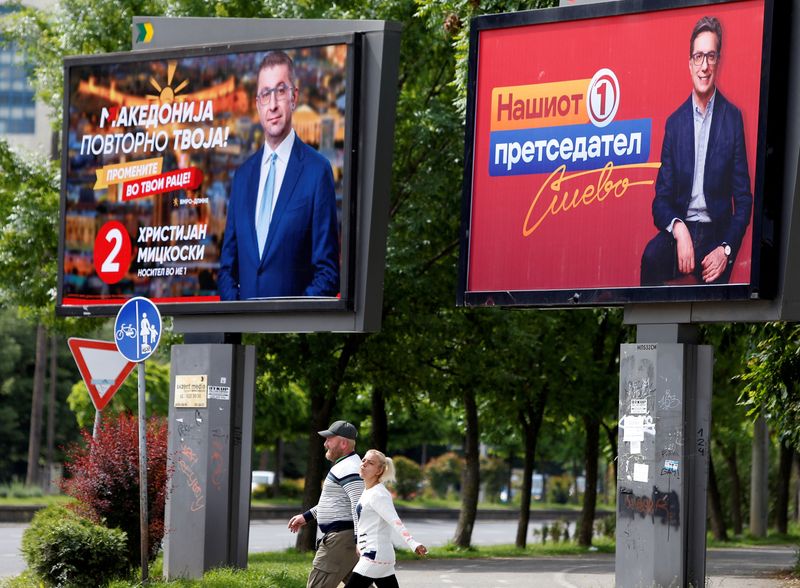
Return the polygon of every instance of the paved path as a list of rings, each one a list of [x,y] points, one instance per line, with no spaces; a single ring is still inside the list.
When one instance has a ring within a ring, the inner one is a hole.
[[[398,577],[402,586],[417,588],[522,588],[530,587],[577,588],[614,588],[614,556],[610,554],[587,554],[570,557],[502,558],[475,560],[427,560],[403,561],[398,564]],[[778,579],[782,572],[792,569],[797,559],[796,548],[771,546],[745,549],[710,549],[707,561],[708,588],[780,588],[787,585]],[[288,532],[284,521],[253,521],[250,530],[250,552],[278,551],[294,545],[295,536]],[[26,524],[0,524],[0,577],[18,575],[26,567],[18,551]],[[416,538],[429,546],[442,546],[454,535],[456,521],[424,519],[406,519],[407,525]],[[477,521],[473,534],[473,544],[488,545],[513,543],[516,527],[516,521]]]
[[[398,578],[401,585],[417,588],[538,588],[542,587],[565,588],[614,588],[614,554],[588,554],[580,556],[521,558],[499,558],[475,560],[438,560],[401,562],[398,566]],[[778,572],[791,569],[796,561],[795,549],[791,547],[769,547],[746,549],[710,549],[707,558],[707,588],[779,588],[785,585]]]

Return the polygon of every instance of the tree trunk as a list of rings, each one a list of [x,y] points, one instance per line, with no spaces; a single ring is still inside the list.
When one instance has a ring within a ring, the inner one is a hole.
[[[462,503],[455,535],[453,540],[455,545],[462,548],[470,547],[472,533],[476,517],[480,483],[479,464],[480,466],[478,416],[477,405],[474,390],[471,386],[467,386],[463,395],[466,421],[465,442],[464,446],[466,462],[462,486]]]
[[[794,451],[790,445],[784,439],[780,445],[778,484],[776,502],[776,528],[778,533],[785,534],[788,532],[788,520],[790,485],[792,463],[794,455]]]
[[[592,546],[593,526],[596,510],[597,494],[597,482],[599,455],[599,445],[600,423],[596,415],[583,415],[586,439],[585,452],[585,491],[582,511],[578,533],[578,544],[585,547]]]
[[[374,386],[372,391],[371,402],[372,432],[372,448],[377,449],[383,453],[387,453],[388,439],[388,419],[386,411],[385,398],[381,386]]]
[[[321,487],[327,466],[323,441],[318,432],[326,429],[332,421],[331,416],[335,407],[335,401],[326,398],[325,391],[312,392],[311,399],[311,425],[308,437],[308,455],[303,497],[303,512],[307,511],[318,503],[321,493]],[[309,551],[315,549],[317,529],[316,520],[313,519],[300,529],[295,546],[300,551]]]
[[[520,498],[520,507],[517,531],[515,542],[516,547],[523,549],[527,546],[527,537],[530,518],[530,510],[532,490],[532,479],[535,467],[535,455],[539,432],[542,422],[547,395],[547,389],[545,386],[532,400],[528,394],[524,410],[520,410],[520,420],[524,441],[525,449],[522,486]]]
[[[721,501],[721,497],[719,489],[715,470],[712,457],[709,451],[709,489],[708,493],[709,511],[711,523],[711,527],[714,538],[719,541],[726,541],[728,540]]]
[[[273,485],[273,496],[280,496],[280,485],[282,481],[282,471],[284,459],[284,443],[282,437],[277,437],[275,440],[275,466],[274,473],[275,473]]]
[[[55,437],[57,370],[57,348],[58,344],[57,337],[54,333],[51,337],[50,370],[49,392],[47,403],[48,411],[47,411],[46,444],[46,459],[47,467],[46,480],[47,484],[46,489],[47,494],[53,492],[53,487],[52,472],[55,459]]]
[[[794,518],[795,522],[800,521],[800,453],[795,452],[794,456],[795,470],[795,480],[796,478],[794,501]]]
[[[45,329],[43,324],[37,325],[34,375],[29,435],[28,462],[26,481],[27,486],[39,485],[39,462],[41,447],[41,432],[43,415],[44,393],[44,383],[47,351],[46,346],[47,342]]]
[[[611,460],[613,471],[613,481],[615,486],[618,478],[618,442],[619,428],[617,424],[612,427],[607,425],[605,422],[601,422],[601,424],[606,433],[607,439],[612,450]],[[608,496],[616,497],[616,492],[609,488]]]
[[[259,455],[257,467],[256,469],[261,470],[269,470],[269,449],[266,448],[261,451]]]
[[[320,375],[320,380],[310,381],[310,416],[309,445],[303,497],[303,510],[305,511],[318,504],[325,472],[327,468],[323,439],[319,436],[318,431],[327,429],[332,421],[332,416],[336,406],[337,396],[350,360],[357,350],[364,336],[359,333],[347,337],[338,358],[336,366],[328,378]],[[295,546],[300,552],[314,550],[316,542],[317,521],[313,520],[301,527]],[[304,354],[310,363],[313,359],[312,354],[306,345]]]
[[[751,486],[750,507],[750,519],[749,532],[754,537],[761,538],[766,537],[768,514],[768,446],[769,442],[767,425],[764,415],[760,414],[754,424],[754,433],[752,446]]]
[[[513,449],[509,449],[508,466],[508,476],[506,482],[507,491],[506,498],[507,498],[506,502],[511,503],[513,496],[512,489],[513,473],[514,463],[515,457]]]
[[[738,470],[738,458],[735,444],[732,444],[730,448],[723,447],[723,454],[728,468],[730,489],[730,503],[729,508],[731,515],[731,522],[734,535],[741,535],[743,531],[742,500],[741,479]]]

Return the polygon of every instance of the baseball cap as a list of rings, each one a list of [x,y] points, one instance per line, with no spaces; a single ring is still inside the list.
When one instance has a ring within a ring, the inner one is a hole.
[[[327,430],[319,431],[318,434],[324,437],[340,436],[348,439],[355,440],[357,437],[357,428],[347,421],[339,420],[331,424]]]

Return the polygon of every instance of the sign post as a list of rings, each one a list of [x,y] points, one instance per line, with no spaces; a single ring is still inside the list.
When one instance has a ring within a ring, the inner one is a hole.
[[[160,340],[162,324],[160,311],[148,298],[136,297],[127,301],[120,309],[116,317],[114,328],[116,345],[120,353],[128,360],[139,364],[138,371],[138,401],[140,496],[140,519],[142,583],[146,583],[148,579],[148,532],[147,471],[145,381],[145,369],[144,362],[156,349]]]

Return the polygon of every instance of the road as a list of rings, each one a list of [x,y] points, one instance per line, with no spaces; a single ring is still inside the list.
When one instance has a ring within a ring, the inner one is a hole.
[[[429,560],[403,561],[398,564],[398,578],[401,585],[417,588],[519,588],[544,586],[562,588],[612,588],[614,584],[614,555],[596,553],[569,557],[501,558],[474,560]],[[794,566],[797,557],[794,546],[770,546],[745,549],[710,549],[707,558],[708,588],[779,588],[786,585],[777,577]],[[295,536],[288,532],[284,521],[253,521],[250,528],[250,552],[277,551],[294,545]],[[0,577],[17,575],[26,567],[19,553],[24,524],[1,524],[0,529]],[[415,538],[429,546],[442,546],[453,537],[456,522],[451,520],[407,519],[406,523]],[[516,521],[479,520],[473,532],[473,543],[477,545],[512,544],[516,529]]]

